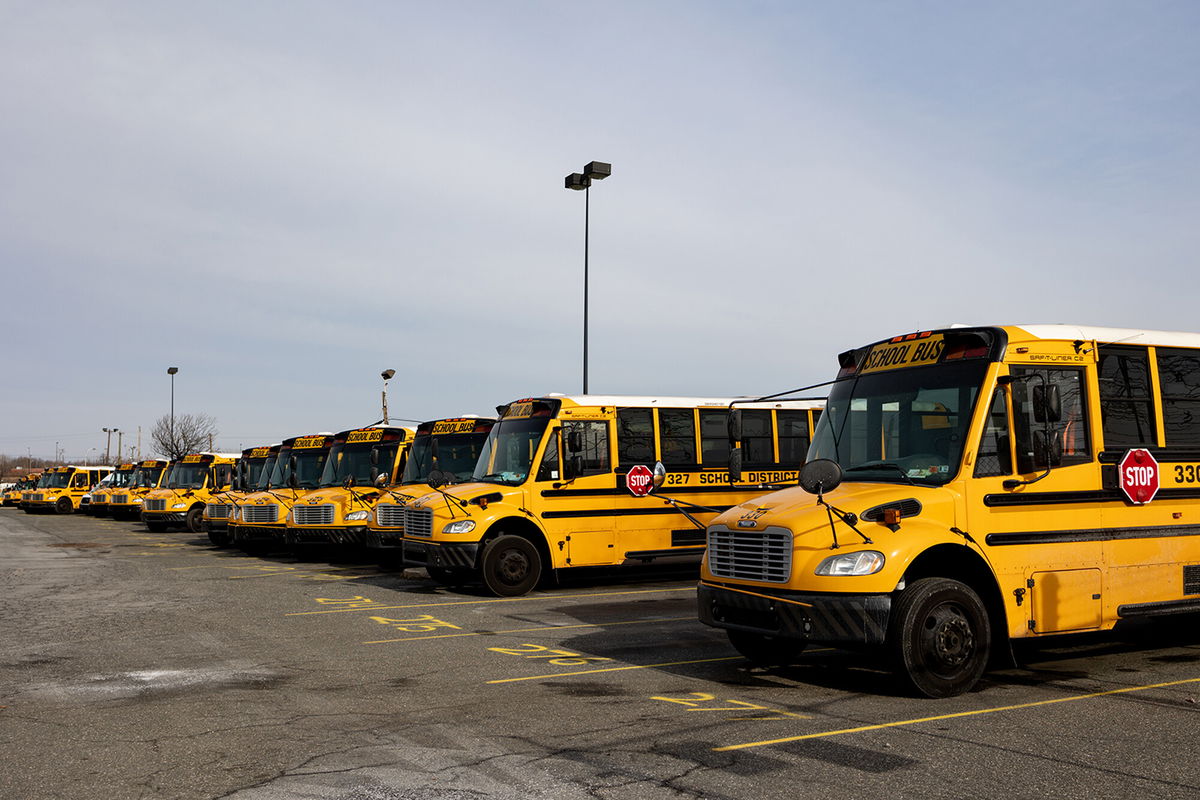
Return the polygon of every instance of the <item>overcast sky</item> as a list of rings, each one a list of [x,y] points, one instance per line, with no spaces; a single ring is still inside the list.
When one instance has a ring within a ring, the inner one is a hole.
[[[831,378],[837,352],[902,332],[955,323],[1058,322],[1196,331],[1200,266],[1200,5],[1193,2],[459,2],[73,2],[0,0],[0,254],[4,341],[0,452],[81,458],[105,444],[102,426],[145,431],[170,408],[169,366],[176,366],[175,413],[205,412],[218,418],[220,449],[234,450],[308,432],[349,428],[379,419],[380,370],[397,369],[388,397],[392,416],[417,420],[490,410],[519,396],[581,390],[584,194],[565,190],[562,178],[594,159],[613,163],[613,175],[591,190],[591,391],[611,394],[758,395]]]

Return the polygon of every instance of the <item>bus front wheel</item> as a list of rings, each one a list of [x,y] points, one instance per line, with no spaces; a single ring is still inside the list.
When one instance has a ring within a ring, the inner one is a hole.
[[[968,586],[958,581],[944,578],[923,578],[913,582],[899,594],[894,604],[888,639],[888,644],[895,668],[901,680],[918,693],[933,698],[956,696],[970,690],[983,674],[988,662],[991,632],[987,611],[977,594]]]
[[[61,514],[68,514],[73,512],[73,506],[71,500],[66,497],[62,497],[56,502],[55,509],[56,513]]]
[[[203,507],[193,507],[186,512],[185,519],[185,526],[191,533],[199,533],[203,532],[203,520],[202,516],[203,512]]]
[[[481,558],[481,577],[486,587],[497,596],[507,597],[525,595],[538,583],[542,570],[541,558],[534,544],[525,538],[513,535],[502,535],[487,544]]]

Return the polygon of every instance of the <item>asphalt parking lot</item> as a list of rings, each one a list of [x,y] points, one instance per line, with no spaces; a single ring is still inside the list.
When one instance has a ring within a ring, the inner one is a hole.
[[[904,696],[869,657],[833,650],[813,650],[797,666],[772,671],[753,667],[733,652],[722,634],[695,621],[695,580],[685,575],[587,576],[523,598],[497,599],[470,588],[438,588],[418,571],[385,568],[333,554],[255,556],[217,548],[187,532],[153,534],[136,524],[79,516],[32,516],[8,507],[0,512],[0,798],[327,798],[373,800],[396,798],[960,798],[1195,798],[1200,790],[1200,763],[1194,755],[1200,721],[1200,620],[1189,618],[1083,639],[1044,642],[1021,651],[1022,667],[989,673],[976,692],[938,702]]]

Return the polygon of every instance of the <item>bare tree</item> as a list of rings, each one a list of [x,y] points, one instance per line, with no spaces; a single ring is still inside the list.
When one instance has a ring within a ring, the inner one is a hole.
[[[206,414],[183,414],[175,416],[173,424],[170,416],[160,417],[155,423],[151,431],[151,441],[155,451],[169,459],[178,459],[190,453],[200,452],[208,449],[211,439],[217,435],[216,418]]]

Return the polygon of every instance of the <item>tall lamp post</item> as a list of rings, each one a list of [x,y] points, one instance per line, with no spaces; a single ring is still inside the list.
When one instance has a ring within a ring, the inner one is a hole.
[[[111,439],[111,434],[119,429],[103,427],[102,431],[106,433],[106,451],[105,464],[111,463],[110,457]]]
[[[395,374],[395,369],[386,369],[380,373],[383,380],[382,399],[382,412],[383,416],[382,421],[384,425],[389,424],[389,417],[387,403],[387,394],[386,396],[388,382]]]
[[[168,367],[167,372],[171,377],[171,396],[170,419],[170,444],[172,451],[169,455],[171,459],[176,457],[174,450],[176,446],[174,438],[174,377],[180,369],[177,366]]]
[[[582,173],[572,173],[565,178],[565,189],[585,191],[585,236],[584,259],[584,294],[583,317],[583,395],[588,393],[588,273],[589,227],[590,205],[590,187],[593,180],[602,180],[611,175],[611,163],[593,161],[586,165]]]

